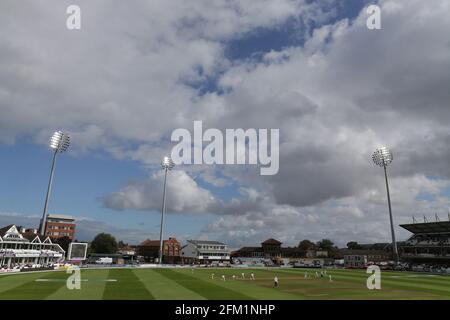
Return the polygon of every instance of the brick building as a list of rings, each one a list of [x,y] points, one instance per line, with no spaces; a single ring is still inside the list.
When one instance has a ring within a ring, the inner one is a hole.
[[[54,239],[60,238],[66,236],[70,238],[73,242],[75,239],[75,230],[76,226],[74,217],[63,215],[49,214],[47,217],[44,235]]]
[[[177,239],[171,237],[167,240],[163,240],[163,263],[174,264],[180,262],[180,258],[181,246]],[[135,248],[138,255],[144,257],[145,262],[156,262],[159,255],[159,251],[160,241],[147,239]]]
[[[336,259],[344,259],[344,266],[347,268],[365,268],[369,264],[378,264],[382,262],[388,262],[392,260],[392,254],[390,250],[374,249],[339,249],[336,255]]]
[[[240,257],[259,258],[274,259],[274,260],[282,258],[296,258],[307,257],[307,251],[301,249],[297,247],[282,247],[282,242],[272,238],[270,238],[262,242],[260,247],[244,247],[232,253],[232,257]]]

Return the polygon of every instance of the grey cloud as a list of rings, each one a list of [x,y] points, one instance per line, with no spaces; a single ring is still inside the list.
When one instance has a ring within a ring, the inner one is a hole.
[[[374,149],[383,144],[392,148],[396,155],[392,171],[393,175],[411,176],[417,172],[449,178],[447,159],[450,152],[448,141],[449,131],[446,119],[450,116],[448,89],[450,82],[450,58],[449,36],[442,31],[450,27],[445,6],[427,8],[429,22],[418,26],[414,17],[425,18],[420,8],[424,4],[418,1],[397,3],[398,9],[388,1],[382,1],[384,28],[377,33],[369,31],[365,26],[365,16],[363,11],[353,24],[342,22],[325,27],[332,40],[326,44],[326,50],[311,53],[307,43],[307,49],[295,48],[286,49],[289,60],[269,66],[262,64],[247,68],[239,65],[224,74],[222,83],[234,89],[223,98],[227,107],[226,115],[220,119],[221,126],[233,126],[252,127],[258,124],[262,127],[280,127],[283,143],[280,147],[280,171],[277,176],[262,178],[271,185],[277,203],[298,206],[313,205],[327,200],[357,194],[360,189],[369,188],[377,173],[370,161],[370,156]],[[306,100],[294,98],[284,99],[282,105],[272,104],[272,98],[289,92],[296,92],[311,102],[313,112],[301,113]],[[291,110],[297,110],[299,117],[291,116]],[[315,34],[309,42],[314,42],[319,35]],[[257,178],[250,178],[252,184]]]

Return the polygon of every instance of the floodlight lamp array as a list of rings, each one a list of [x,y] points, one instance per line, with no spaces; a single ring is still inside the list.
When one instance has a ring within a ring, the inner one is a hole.
[[[166,170],[171,170],[175,165],[173,161],[170,157],[166,156],[165,156],[162,161],[161,163],[161,167]]]
[[[50,144],[49,145],[51,149],[56,150],[56,151],[61,153],[67,151],[68,148],[70,144],[70,138],[67,134],[62,132],[63,131],[55,131],[50,140]]]
[[[373,153],[372,158],[373,162],[377,165],[381,167],[384,167],[390,164],[393,160],[393,156],[391,151],[386,147],[380,147]]]

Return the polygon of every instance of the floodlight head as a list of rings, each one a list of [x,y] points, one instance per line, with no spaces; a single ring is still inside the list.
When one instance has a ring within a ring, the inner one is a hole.
[[[170,157],[166,156],[165,156],[162,161],[161,164],[162,168],[166,170],[171,170],[175,165],[173,161]]]
[[[390,164],[393,160],[393,156],[390,150],[386,147],[382,147],[380,148],[379,148],[374,152],[372,156],[373,162],[377,165],[381,167],[384,167]]]
[[[49,143],[50,148],[56,151],[61,153],[67,151],[68,148],[70,144],[70,138],[67,134],[62,132],[63,131],[55,131],[50,140],[50,145]]]

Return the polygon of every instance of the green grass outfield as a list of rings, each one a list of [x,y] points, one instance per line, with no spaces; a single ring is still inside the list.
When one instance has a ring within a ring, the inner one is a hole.
[[[309,278],[304,279],[305,269],[214,269],[204,268],[200,269],[180,268],[145,269],[141,268],[125,269],[114,268],[110,269],[81,269],[81,290],[69,290],[66,286],[66,280],[70,275],[63,271],[42,272],[0,275],[0,299],[171,299],[223,299],[227,300],[254,299],[444,299],[450,299],[450,276],[433,275],[404,272],[381,272],[381,290],[368,290],[366,286],[367,275],[364,270],[327,270],[328,274],[332,275],[332,282],[327,278],[315,278],[315,270],[308,269]],[[273,288],[273,279],[277,274],[281,285],[277,288]],[[255,282],[248,278],[251,272],[256,276]],[[243,271],[247,279],[240,279]],[[221,280],[222,275],[226,275],[226,281]],[[232,280],[232,275],[236,275],[237,280]],[[216,276],[211,279],[212,272]]]

